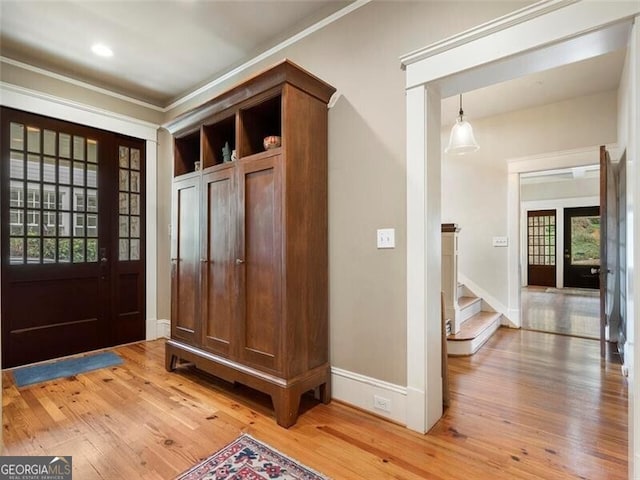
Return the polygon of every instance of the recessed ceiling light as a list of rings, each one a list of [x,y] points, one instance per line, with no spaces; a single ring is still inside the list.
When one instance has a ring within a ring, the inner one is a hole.
[[[99,43],[95,44],[91,47],[92,52],[97,55],[103,57],[109,57],[113,56],[113,52],[110,47],[104,44]]]

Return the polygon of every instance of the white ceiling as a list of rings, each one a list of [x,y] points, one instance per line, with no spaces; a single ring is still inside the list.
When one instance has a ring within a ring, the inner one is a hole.
[[[4,56],[81,80],[161,106],[207,82],[347,5],[352,1],[320,0],[286,1],[213,1],[179,0],[150,1],[138,0],[0,0],[0,52]],[[98,41],[110,46],[115,54],[107,59],[94,56],[90,47]]]
[[[171,0],[158,1],[130,0],[0,0],[0,52],[3,56],[39,67],[164,107],[171,102],[346,6],[353,1],[319,0],[290,1],[284,0],[227,1]],[[465,116],[470,120],[617,88],[624,60],[624,50],[466,93],[462,96]],[[442,100],[442,125],[453,124],[458,111],[458,96]],[[106,59],[95,56],[90,49],[95,42],[103,42],[113,48],[114,56]]]
[[[621,78],[626,52],[625,50],[618,50],[611,53],[494,85],[464,93],[462,99],[465,118],[471,122],[476,118],[487,117],[498,114],[557,102],[568,99],[617,89]],[[460,97],[456,96],[442,100],[442,125],[452,125],[458,115]]]

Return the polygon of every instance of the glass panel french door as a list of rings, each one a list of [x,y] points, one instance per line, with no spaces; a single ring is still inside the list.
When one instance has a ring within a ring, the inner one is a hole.
[[[144,337],[143,301],[126,299],[126,309],[119,294],[123,284],[130,284],[120,271],[144,273],[144,256],[141,245],[144,220],[143,203],[144,141],[119,137],[115,134],[2,107],[1,217],[2,221],[2,340],[3,366],[9,367],[103,347]],[[136,162],[129,162],[127,171],[136,178],[135,191],[127,190],[128,196],[137,195],[131,216],[134,227],[126,231],[127,251],[135,250],[125,258],[118,255],[118,232],[114,231],[118,209],[118,150],[123,143]],[[118,320],[123,310],[138,312],[134,316],[143,329],[136,328],[136,335],[124,334]],[[144,292],[144,284],[137,283],[136,295]]]
[[[556,287],[556,210],[538,210],[536,211],[529,211],[527,215],[527,242],[528,274],[528,284],[532,285]]]

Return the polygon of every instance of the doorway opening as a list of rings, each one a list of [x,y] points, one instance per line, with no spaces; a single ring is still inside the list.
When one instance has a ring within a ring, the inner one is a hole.
[[[520,307],[522,328],[531,330],[596,339],[600,339],[600,299],[598,270],[600,257],[600,219],[599,212],[600,182],[599,165],[580,165],[569,168],[529,172],[520,175],[520,199],[521,249],[520,256],[522,267]]]

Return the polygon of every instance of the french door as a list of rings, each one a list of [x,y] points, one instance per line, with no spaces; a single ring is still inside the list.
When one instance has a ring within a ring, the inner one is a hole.
[[[601,222],[599,206],[587,207],[564,208],[564,287],[572,287],[599,289],[600,257]]]
[[[1,140],[0,200],[2,273],[2,344],[3,366],[9,367],[143,339],[145,335],[145,282],[144,141],[7,108],[1,108]]]
[[[528,279],[528,285],[532,285],[556,287],[556,210],[538,210],[536,211],[528,211],[527,218],[527,229],[528,267],[527,271]]]

